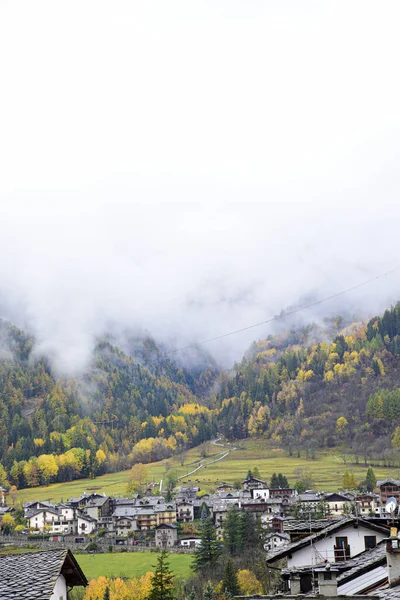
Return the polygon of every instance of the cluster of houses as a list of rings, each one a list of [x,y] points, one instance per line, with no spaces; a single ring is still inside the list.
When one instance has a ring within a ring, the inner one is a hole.
[[[227,485],[220,486],[214,494],[200,494],[199,487],[179,487],[172,502],[167,502],[164,496],[149,494],[127,498],[112,498],[102,494],[91,492],[58,504],[41,501],[24,503],[24,514],[31,532],[43,533],[47,532],[55,536],[85,536],[102,530],[105,535],[132,542],[150,531],[158,547],[195,546],[202,542],[197,536],[178,535],[178,530],[185,533],[191,529],[190,524],[200,519],[205,506],[212,517],[218,535],[223,536],[223,525],[229,510],[233,508],[259,515],[266,528],[264,545],[267,570],[280,576],[277,590],[283,599],[303,594],[308,597],[361,598],[367,595],[378,600],[400,600],[400,513],[400,480],[387,480],[378,482],[379,494],[323,494],[311,491],[299,495],[294,489],[270,489],[264,481],[250,476],[243,482],[242,489],[236,490]],[[26,597],[41,599],[66,597],[67,587],[88,583],[69,549],[31,554],[0,556],[0,598],[15,598],[11,574],[15,572],[16,585],[20,587],[26,584]],[[3,497],[0,517],[13,509],[6,506]],[[21,581],[20,570],[24,576]]]
[[[164,496],[148,493],[142,497],[138,495],[127,498],[111,497],[95,492],[86,493],[62,503],[53,503],[45,501],[24,502],[24,514],[29,530],[34,533],[47,533],[53,536],[65,536],[83,537],[101,531],[107,536],[122,539],[127,538],[132,544],[146,533],[153,532],[155,544],[159,547],[196,547],[201,541],[194,533],[195,528],[188,534],[190,527],[177,527],[180,523],[186,525],[199,519],[204,505],[212,517],[218,537],[222,539],[224,522],[230,509],[235,508],[259,516],[264,526],[270,532],[266,535],[264,548],[267,552],[286,547],[292,543],[293,533],[303,523],[309,534],[330,524],[332,520],[351,515],[378,522],[391,517],[386,506],[388,498],[400,500],[400,481],[390,480],[379,482],[380,494],[323,493],[311,491],[299,495],[294,488],[281,489],[270,489],[266,482],[252,476],[245,479],[239,491],[228,485],[220,485],[214,494],[202,494],[198,487],[178,487],[173,501],[167,502]],[[12,509],[4,505],[0,509],[0,517]]]

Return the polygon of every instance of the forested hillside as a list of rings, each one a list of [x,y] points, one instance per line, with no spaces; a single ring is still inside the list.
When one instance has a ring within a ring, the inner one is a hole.
[[[319,329],[307,328],[275,336],[253,345],[248,354],[230,376],[223,374],[220,378],[220,389],[214,404],[220,409],[219,422],[221,431],[230,438],[264,435],[293,453],[306,452],[311,458],[318,448],[343,444],[352,448],[356,457],[383,456],[389,465],[400,442],[400,397],[400,304],[384,313],[382,317],[375,317],[365,324],[355,323],[343,329],[339,320],[332,324],[333,341],[314,342]]]
[[[137,357],[133,358],[108,342],[100,342],[94,352],[92,367],[76,378],[60,378],[55,376],[48,361],[33,355],[34,340],[7,322],[0,322],[0,462],[6,469],[8,482],[18,487],[33,486],[52,481],[62,481],[128,468],[136,461],[148,462],[167,457],[183,448],[198,444],[214,435],[216,431],[215,416],[206,406],[205,400],[218,372],[213,366],[195,371],[177,366],[149,339],[135,342],[134,346]],[[0,485],[5,478],[4,471],[0,475]]]
[[[353,452],[357,459],[383,458],[388,466],[397,460],[400,439],[400,304],[366,323],[346,323],[339,317],[271,336],[252,345],[241,362],[231,372],[219,372],[208,356],[198,354],[193,367],[178,365],[151,339],[126,339],[123,352],[111,337],[99,342],[94,352],[92,364],[80,377],[68,378],[56,377],[48,360],[34,354],[34,339],[8,323],[0,322],[0,485],[6,483],[19,487],[34,486],[52,481],[63,481],[128,468],[134,463],[155,461],[198,444],[220,433],[231,439],[264,436],[291,454],[313,457],[318,449],[340,446]]]

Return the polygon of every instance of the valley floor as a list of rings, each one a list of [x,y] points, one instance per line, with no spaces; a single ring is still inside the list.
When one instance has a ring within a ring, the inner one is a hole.
[[[89,581],[102,575],[111,578],[124,577],[128,578],[139,577],[150,571],[154,572],[157,561],[158,553],[152,552],[132,552],[128,553],[86,554],[76,554],[74,555]],[[180,578],[186,578],[190,577],[191,571],[191,565],[193,561],[193,555],[187,554],[170,554],[168,558],[171,569],[176,576]]]

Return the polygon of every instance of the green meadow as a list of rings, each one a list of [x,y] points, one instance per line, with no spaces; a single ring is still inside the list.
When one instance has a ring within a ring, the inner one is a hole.
[[[338,449],[331,449],[318,452],[314,460],[304,457],[289,457],[285,450],[272,448],[270,442],[264,439],[240,440],[236,445],[237,449],[230,452],[228,456],[219,462],[210,464],[191,475],[186,475],[201,462],[208,463],[222,454],[223,449],[207,443],[186,452],[183,466],[178,456],[147,465],[149,480],[158,482],[165,477],[166,466],[175,469],[178,476],[182,476],[181,485],[194,484],[207,491],[214,489],[223,482],[232,483],[238,479],[244,479],[248,471],[257,466],[262,477],[269,479],[273,472],[281,472],[288,477],[289,483],[293,485],[298,478],[298,470],[306,470],[312,473],[314,487],[321,490],[330,491],[340,488],[345,470],[352,471],[358,480],[364,480],[368,468],[363,464],[353,464],[351,455],[345,455]],[[116,473],[108,474],[92,479],[82,479],[67,483],[60,483],[35,488],[25,489],[18,492],[18,501],[38,500],[64,501],[73,496],[78,496],[85,491],[95,491],[112,495],[124,495],[129,478],[129,470]],[[398,478],[400,469],[373,466],[375,474],[378,479],[389,476]],[[207,458],[201,457],[206,450]],[[233,446],[226,445],[226,449]]]
[[[88,580],[94,579],[102,575],[113,578],[120,577],[130,578],[135,577],[140,577],[150,570],[154,572],[158,554],[154,552],[131,552],[129,553],[85,554],[74,554]],[[168,558],[171,569],[176,576],[182,578],[188,578],[191,573],[191,565],[193,561],[193,556],[189,554],[170,554]]]

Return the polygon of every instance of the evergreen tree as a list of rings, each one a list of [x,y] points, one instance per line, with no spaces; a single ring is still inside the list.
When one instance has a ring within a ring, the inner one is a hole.
[[[261,479],[261,477],[258,467],[256,466],[253,470],[253,476],[258,479]]]
[[[194,586],[192,586],[188,596],[188,600],[197,600],[197,596],[196,593]]]
[[[104,593],[103,600],[110,600],[110,590],[108,586],[107,586]]]
[[[224,570],[224,574],[222,582],[222,589],[228,592],[231,596],[235,596],[240,595],[241,591],[238,581],[236,570],[233,563],[232,559],[228,558],[226,562]]]
[[[278,477],[276,473],[273,473],[273,474],[270,481],[270,488],[273,489],[277,489],[279,488],[279,484]]]
[[[203,600],[216,600],[216,595],[215,590],[210,581],[208,581],[207,584],[206,588],[203,595]]]
[[[279,488],[285,489],[289,488],[289,483],[286,477],[281,473],[279,473],[277,477],[278,485]]]
[[[208,569],[213,569],[216,565],[221,554],[221,545],[216,538],[216,532],[211,518],[209,516],[200,527],[200,532],[201,544],[196,549],[194,555],[194,563],[193,567],[197,571],[207,568]]]
[[[229,554],[233,556],[240,554],[243,549],[242,526],[241,526],[243,514],[234,508],[229,509],[223,525],[223,531],[224,547]]]
[[[247,480],[251,479],[253,476],[253,474],[251,470],[249,469],[247,474],[246,479]]]
[[[256,520],[250,512],[244,511],[240,515],[239,529],[238,536],[238,543],[241,550],[248,552],[254,549],[258,546],[259,540],[257,530],[257,525]]]
[[[366,488],[368,492],[372,492],[375,488],[377,480],[373,470],[370,466],[367,471],[366,480]]]
[[[174,576],[170,569],[168,559],[168,552],[163,549],[157,560],[157,564],[151,581],[152,587],[148,596],[148,600],[173,600],[173,580]]]
[[[203,525],[209,516],[209,510],[207,505],[204,501],[201,506],[201,522]]]

